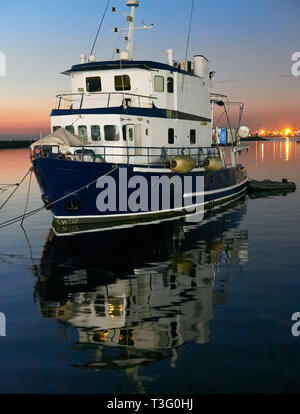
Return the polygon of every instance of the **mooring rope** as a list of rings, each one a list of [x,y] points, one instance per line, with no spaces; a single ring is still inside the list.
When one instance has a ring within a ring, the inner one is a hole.
[[[16,186],[20,185],[17,183],[15,184],[0,184],[0,190],[3,188],[7,188]]]
[[[4,202],[0,207],[0,210],[4,207],[16,192],[23,182],[25,181],[31,170],[31,168],[30,168],[23,178],[20,183],[13,185],[10,186],[12,187],[16,187],[12,193],[10,195]],[[8,187],[3,191],[6,191],[10,188]]]
[[[22,221],[21,224],[22,227],[25,218],[25,214],[26,216],[28,206],[30,193],[31,188],[32,174],[33,170],[31,167],[30,171],[30,175],[28,188],[26,201],[25,208]]]
[[[0,192],[1,194],[7,191],[13,187],[16,187],[20,185],[17,183],[15,184],[0,184]]]
[[[58,199],[39,208],[25,213],[21,215],[1,223],[0,224],[0,229],[14,224],[22,220],[22,224],[25,219],[26,218],[30,217],[44,210],[49,208],[58,203],[88,188],[99,180],[99,179],[109,175],[119,168],[119,166],[115,166],[113,169],[106,173],[84,186]],[[30,173],[30,170],[29,170],[25,177]]]

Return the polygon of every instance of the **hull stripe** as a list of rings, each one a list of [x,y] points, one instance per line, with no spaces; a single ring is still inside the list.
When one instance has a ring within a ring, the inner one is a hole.
[[[51,113],[51,117],[57,116],[76,115],[116,115],[135,116],[142,117],[159,118],[170,119],[187,120],[201,122],[205,122],[210,123],[212,119],[204,117],[183,112],[165,109],[160,109],[153,106],[153,108],[135,108],[129,107],[125,109],[122,105],[121,107],[101,108],[75,109],[64,110],[62,109],[53,109]]]
[[[243,182],[232,186],[230,187],[223,188],[218,190],[206,191],[198,193],[196,193],[184,194],[183,197],[186,198],[194,196],[209,195],[220,193],[227,191],[229,191],[238,187],[244,184],[248,181],[248,179]]]
[[[134,167],[133,171],[135,172],[150,173],[161,173],[170,174],[174,174],[174,173],[171,169],[163,168],[148,168],[138,167]],[[195,172],[202,172],[207,171],[203,168],[196,168],[192,170],[193,174]]]

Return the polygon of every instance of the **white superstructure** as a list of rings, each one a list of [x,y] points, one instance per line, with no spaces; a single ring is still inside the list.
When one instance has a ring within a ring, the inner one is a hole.
[[[188,148],[208,147],[212,146],[212,109],[210,91],[211,84],[208,60],[203,56],[195,56],[193,63],[185,61],[179,63],[174,61],[174,53],[172,49],[168,49],[168,64],[149,61],[133,61],[133,34],[136,29],[150,28],[153,26],[134,27],[135,13],[139,1],[126,1],[132,12],[126,19],[129,25],[128,34],[125,39],[127,45],[125,50],[120,53],[120,60],[107,62],[96,62],[90,59],[87,64],[85,55],[81,55],[81,64],[73,66],[66,74],[71,78],[71,94],[57,95],[56,108],[52,111],[51,122],[52,132],[62,127],[83,139],[87,139],[91,146],[101,146],[118,147],[118,150],[111,152],[119,157],[115,162],[123,162],[121,155],[127,155],[128,150],[124,147],[170,147],[169,153],[172,155],[172,146]],[[131,153],[141,156],[141,150],[136,149]],[[116,28],[115,31],[126,30]],[[178,149],[173,151],[177,155]],[[138,161],[133,159],[130,163]]]

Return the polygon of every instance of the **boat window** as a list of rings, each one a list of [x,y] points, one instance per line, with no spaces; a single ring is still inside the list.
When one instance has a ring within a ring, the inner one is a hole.
[[[194,130],[190,130],[190,144],[196,144],[196,130],[192,129]]]
[[[87,92],[100,92],[102,91],[102,87],[101,78],[99,77],[88,77],[90,78],[86,78],[86,88]]]
[[[168,93],[174,93],[174,81],[173,77],[168,77],[167,80],[167,89]]]
[[[69,132],[73,134],[75,134],[75,130],[73,126],[66,126],[65,129]]]
[[[122,133],[124,142],[125,141],[127,140],[126,131],[126,125],[123,125],[122,128]]]
[[[88,134],[87,133],[87,126],[78,126],[78,136],[82,138],[87,138]]]
[[[53,128],[53,132],[54,132],[62,127],[60,127],[60,126],[54,126]]]
[[[91,128],[91,136],[93,141],[101,141],[101,137],[100,126],[98,125],[92,125]]]
[[[131,90],[131,86],[130,77],[127,75],[122,75],[118,76],[115,76],[115,90],[118,91]]]
[[[175,139],[174,133],[174,129],[169,129],[168,132],[168,143],[170,144],[174,144],[174,137]]]
[[[154,79],[154,88],[155,92],[164,92],[164,77],[162,76],[155,76]]]
[[[119,141],[119,134],[118,127],[115,125],[106,125],[104,128],[105,136],[105,140],[108,141]]]
[[[132,127],[128,129],[128,139],[131,143],[133,141],[134,137],[134,130]]]

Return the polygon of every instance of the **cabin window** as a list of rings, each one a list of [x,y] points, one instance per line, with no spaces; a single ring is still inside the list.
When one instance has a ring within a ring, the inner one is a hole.
[[[194,145],[195,143],[196,145],[196,130],[192,129],[194,130],[190,130],[190,144]]]
[[[122,91],[131,90],[131,84],[130,77],[127,75],[122,75],[120,76],[115,76],[115,90],[118,91]]]
[[[133,127],[129,127],[131,128],[128,128],[128,139],[131,143],[134,139],[134,131]]]
[[[154,88],[155,92],[164,92],[164,77],[162,76],[155,76],[154,79]]]
[[[86,140],[88,136],[87,131],[87,126],[86,126],[80,125],[82,126],[78,126],[78,136],[81,138],[86,138]]]
[[[53,133],[57,130],[61,128],[60,126],[54,126],[53,129]]]
[[[87,92],[100,92],[102,91],[102,87],[101,78],[99,77],[88,77],[90,78],[86,78],[86,88]]]
[[[126,125],[123,125],[122,128],[122,133],[124,142],[125,141],[127,140],[126,127]]]
[[[104,127],[105,136],[105,140],[108,141],[119,141],[119,134],[118,127],[115,125],[108,125]]]
[[[167,82],[167,89],[168,93],[174,93],[174,81],[173,77],[168,77]]]
[[[168,132],[168,143],[170,144],[174,144],[175,140],[174,129],[172,128],[173,129],[169,129]]]
[[[65,129],[69,132],[73,134],[75,134],[75,130],[73,126],[66,126]]]
[[[101,137],[100,126],[98,125],[92,125],[91,128],[91,135],[92,141],[101,141]]]
[[[128,125],[124,125],[122,128],[123,136],[123,140],[126,141],[128,139],[131,143],[134,139],[134,128],[132,127],[128,127]]]

